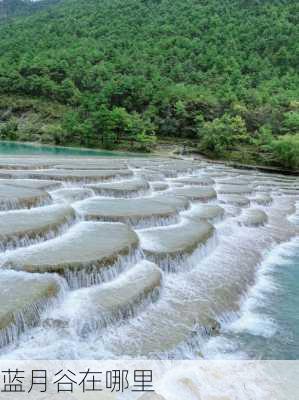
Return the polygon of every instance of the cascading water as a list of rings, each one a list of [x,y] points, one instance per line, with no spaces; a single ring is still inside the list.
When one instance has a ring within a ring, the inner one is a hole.
[[[49,223],[40,217],[39,232],[34,235],[34,225],[30,237],[8,232],[8,243],[14,243],[2,248],[0,278],[9,268],[17,271],[13,273],[37,277],[34,301],[22,308],[13,323],[2,329],[1,354],[3,358],[49,359],[162,358],[212,358],[217,357],[292,358],[289,344],[299,336],[299,328],[290,316],[284,318],[284,312],[295,293],[295,287],[287,287],[297,272],[299,231],[296,218],[290,217],[296,209],[298,179],[291,177],[275,176],[189,160],[168,160],[158,159],[109,161],[109,169],[103,169],[105,162],[88,160],[84,161],[84,171],[78,159],[65,160],[60,168],[58,159],[49,159],[49,169],[23,170],[21,178],[52,179],[59,177],[60,187],[50,190],[51,204],[40,207],[47,214],[51,207],[71,207],[75,215],[52,229],[41,229]],[[134,279],[133,270],[144,260],[154,261],[157,270],[163,275],[163,279],[149,289],[146,284],[153,278],[149,275],[143,283]],[[53,276],[58,283],[53,296],[47,285],[46,290],[50,297],[41,297],[39,276]],[[117,240],[104,231],[112,227],[117,234],[119,221],[128,227]],[[127,297],[126,288],[136,282],[134,297]],[[103,298],[107,303],[107,309],[96,308],[96,300]],[[124,171],[120,176],[112,171],[121,163]],[[274,350],[265,347],[265,337],[274,344]],[[5,212],[14,212],[14,203],[10,201]],[[103,181],[96,177],[97,171],[105,177],[105,185],[98,185]],[[27,211],[33,216],[38,203]],[[79,235],[82,226],[90,236]],[[152,189],[155,182],[159,183],[158,192]],[[114,208],[109,209],[109,201],[115,201]],[[204,198],[205,193],[212,193],[211,199]],[[145,189],[140,179],[149,182]],[[119,298],[119,290],[123,290],[124,296]],[[77,164],[79,173],[72,173]],[[218,197],[213,196],[212,188],[216,190]],[[48,261],[45,252],[52,253]],[[267,185],[273,180],[275,185]],[[289,327],[289,335],[284,334]]]

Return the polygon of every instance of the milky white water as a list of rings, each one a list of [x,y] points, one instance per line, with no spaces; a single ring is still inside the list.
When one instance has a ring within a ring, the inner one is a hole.
[[[5,249],[0,254],[0,260],[3,270],[11,266],[7,261],[15,259],[13,268],[21,271],[32,254],[41,254],[43,260],[49,248],[54,249],[59,247],[64,258],[74,254],[74,258],[81,256],[80,250],[71,248],[66,256],[63,244],[71,232],[79,232],[85,219],[116,224],[120,216],[115,217],[118,207],[108,212],[104,219],[89,218],[86,206],[92,198],[96,203],[103,199],[152,199],[164,195],[156,210],[150,205],[158,215],[152,217],[146,214],[147,202],[134,210],[124,208],[121,222],[126,223],[139,239],[139,243],[128,252],[108,262],[105,268],[85,267],[78,270],[66,269],[63,274],[58,268],[52,273],[59,284],[59,296],[36,311],[40,316],[34,324],[24,325],[19,333],[10,339],[10,343],[1,349],[1,358],[6,359],[112,359],[117,358],[176,359],[223,358],[275,359],[298,359],[299,328],[298,309],[299,261],[298,220],[296,216],[296,203],[299,198],[299,178],[270,175],[252,171],[241,171],[222,166],[199,162],[159,159],[115,160],[109,167],[112,171],[122,163],[136,176],[147,175],[150,189],[131,194],[128,190],[114,196],[112,191],[100,196],[91,189],[86,190],[89,180],[82,171],[82,180],[73,181],[60,179],[60,188],[48,191],[51,197],[51,204],[69,205],[75,211],[75,218],[64,221],[56,228],[34,236],[34,232],[14,239],[15,245]],[[103,288],[111,294],[111,303],[116,302],[117,287],[130,287],[130,270],[139,262],[146,259],[156,262],[162,277],[159,287],[142,291],[131,303],[124,288],[123,305],[104,318],[102,312],[90,298],[95,288]],[[213,180],[208,186],[214,189],[218,197],[205,198],[205,192],[194,188],[205,189],[205,185],[191,185],[178,179],[188,177],[199,178],[206,175]],[[208,237],[198,237],[203,221],[203,209],[205,205],[222,207],[223,213],[208,216],[205,220],[213,228]],[[40,168],[47,180],[47,169],[55,170],[79,163],[77,169],[83,171],[79,159],[68,160],[48,158],[49,167]],[[248,210],[260,210],[266,214],[267,220],[260,224],[246,219]],[[167,190],[155,191],[151,186],[155,179],[168,185]],[[95,170],[97,161],[88,159],[83,167]],[[189,190],[182,196],[174,197],[175,190],[182,187]],[[105,182],[120,182],[126,178],[115,175]],[[24,158],[14,161],[15,165],[30,162]],[[165,233],[173,229],[174,235],[165,240]],[[152,230],[156,233],[149,241],[147,233]],[[78,246],[86,247],[84,235]],[[105,162],[100,158],[99,171]],[[264,198],[261,202],[255,200],[258,195]],[[271,201],[266,201],[265,195],[270,195]],[[43,205],[45,210],[53,205]],[[28,267],[25,274],[32,274]],[[96,246],[93,250],[99,258]],[[4,169],[6,160],[1,160]],[[26,212],[34,212],[33,207]]]

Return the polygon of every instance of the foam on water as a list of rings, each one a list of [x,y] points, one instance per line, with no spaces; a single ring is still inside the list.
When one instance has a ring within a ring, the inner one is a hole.
[[[55,229],[50,229],[44,234],[36,234],[32,233],[31,236],[25,235],[21,238],[17,237],[13,237],[5,243],[0,242],[0,264],[1,262],[1,257],[5,257],[6,252],[11,252],[19,248],[32,246],[58,237],[64,234],[74,225],[82,220],[78,215],[74,215],[76,216],[70,218],[65,222],[60,225]]]
[[[75,296],[70,296],[69,299],[58,308],[54,309],[47,317],[44,324],[45,327],[53,325],[65,330],[69,332],[72,337],[76,337],[87,340],[96,334],[99,336],[104,328],[119,323],[123,324],[127,319],[136,317],[140,313],[144,311],[148,306],[156,302],[160,295],[161,288],[155,288],[150,293],[141,295],[137,298],[136,298],[134,303],[127,304],[111,313],[100,313],[96,316],[91,314],[90,309],[88,315],[81,315],[78,311],[81,307],[81,303],[76,302]]]
[[[265,206],[253,206],[271,214],[272,227],[238,228],[235,217],[241,213],[241,208],[227,204],[220,204],[225,210],[225,219],[212,221],[217,233],[204,245],[199,245],[191,255],[174,257],[164,267],[163,290],[157,290],[133,304],[128,305],[114,315],[106,315],[92,320],[87,312],[83,315],[76,315],[76,303],[68,303],[78,289],[111,282],[136,263],[146,257],[141,250],[133,251],[127,256],[120,257],[116,263],[100,270],[66,272],[67,283],[61,278],[65,285],[62,297],[45,307],[33,306],[38,317],[37,326],[33,328],[23,326],[17,335],[10,333],[9,345],[2,349],[2,358],[45,359],[97,359],[141,357],[180,359],[211,358],[255,358],[265,356],[259,339],[270,341],[279,336],[281,329],[280,322],[269,310],[273,297],[282,295],[286,289],[277,278],[277,267],[290,267],[291,259],[299,248],[299,241],[295,239],[276,248],[261,262],[266,251],[294,234],[288,231],[290,225],[277,223],[284,214],[283,199],[292,197],[283,195],[279,199],[274,196],[273,204]],[[168,165],[161,163],[160,181],[170,176],[185,177],[194,177],[213,172],[220,176],[214,178],[218,185],[223,178],[233,176],[249,179],[247,175],[223,166],[202,165],[177,172],[168,170]],[[182,214],[179,208],[173,217],[161,218],[149,218],[126,222],[137,229],[174,225],[180,226],[183,222],[182,216],[191,215],[199,203],[189,202],[190,209]],[[64,189],[82,189],[91,180],[61,182]],[[129,167],[134,174],[158,175],[153,162],[153,170]],[[146,192],[141,191],[137,196],[152,198],[158,194],[150,190]],[[172,195],[173,181],[167,178],[170,187],[162,193]],[[128,177],[114,177],[104,182],[120,182]],[[173,393],[174,399],[179,398],[180,389],[177,385]],[[290,216],[289,220],[293,223],[299,222],[299,217]],[[158,344],[164,340],[169,345],[165,350]],[[62,201],[52,192],[54,203]],[[108,199],[93,192],[92,197]],[[219,204],[214,198],[209,204]],[[80,228],[76,224],[70,229],[75,230]],[[175,340],[167,342],[172,334]],[[165,338],[159,336],[160,328]],[[150,345],[158,347],[151,351]],[[264,174],[257,173],[262,179]]]
[[[97,267],[75,271],[71,270],[65,270],[65,277],[68,283],[72,289],[77,289],[85,287],[90,287],[94,285],[99,285],[99,284],[108,282],[116,278],[120,274],[125,271],[133,265],[145,258],[141,249],[137,249],[132,251],[127,255],[118,257],[117,261],[113,264],[106,267],[98,268]]]
[[[41,321],[42,316],[54,308],[56,308],[65,296],[68,290],[68,288],[65,280],[57,275],[53,274],[50,275],[57,285],[58,290],[55,296],[41,298],[43,299],[36,300],[31,304],[23,307],[22,311],[18,311],[13,314],[13,322],[5,328],[0,330],[0,347],[7,346],[17,343],[19,337]],[[31,274],[24,272],[19,272],[17,273],[14,271],[5,270],[1,272],[1,276],[16,276],[16,274],[23,279],[25,285],[27,279],[31,280]],[[48,273],[40,277],[42,279],[49,277]]]
[[[288,292],[289,281],[284,276],[288,270],[296,269],[298,276],[299,258],[299,238],[297,237],[290,241],[282,244],[271,251],[260,266],[257,273],[255,285],[251,287],[241,304],[240,312],[229,317],[222,326],[222,335],[206,343],[203,350],[205,357],[210,358],[256,358],[261,357],[282,359],[280,358],[295,359],[299,354],[298,350],[294,345],[298,339],[299,323],[296,316],[298,299],[294,298],[293,310],[288,303],[285,310],[290,313],[285,320],[280,317],[284,310],[284,303],[288,301],[289,297],[297,293]],[[267,342],[269,349],[263,348]],[[288,325],[283,324],[288,321]],[[290,346],[291,342],[295,343]]]
[[[190,270],[196,267],[199,259],[201,260],[206,257],[215,249],[218,244],[218,239],[217,234],[213,234],[211,238],[208,239],[205,243],[198,246],[194,252],[190,255],[181,254],[179,255],[168,257],[164,257],[163,259],[159,260],[159,264],[160,268],[169,273],[176,273],[181,272],[185,273]],[[148,256],[147,258],[152,260],[153,262],[157,261],[155,257]]]
[[[108,353],[110,358],[118,358],[121,354],[115,354],[106,343],[112,340],[118,340],[119,336],[126,338],[126,323],[122,320],[117,328],[115,325],[112,331],[109,327],[101,336],[106,340],[101,340],[96,334],[90,335],[87,343],[82,344],[82,338],[75,335],[69,336],[62,332],[56,347],[52,344],[53,338],[52,334],[54,329],[49,330],[38,328],[33,331],[31,335],[35,340],[30,339],[26,344],[26,337],[23,338],[21,347],[17,350],[17,357],[28,357],[35,353],[38,343],[44,340],[45,342],[44,346],[50,350],[53,358],[63,358],[66,356],[69,358],[101,358]],[[200,357],[202,354],[209,358],[209,352],[206,351],[202,342],[203,335],[201,330],[197,331],[194,327],[195,334],[190,336],[192,337],[169,353],[164,353],[156,354],[155,357],[188,358]],[[188,301],[193,302],[199,294],[192,294],[192,286],[184,274],[180,274],[180,279],[175,279],[175,276],[166,278],[166,290],[162,298],[158,303],[165,304],[169,307],[168,301],[173,301],[173,296],[176,292],[182,302]],[[144,322],[151,311],[155,309],[156,305],[150,304],[146,311],[131,320],[130,325],[132,326],[136,325],[136,329],[142,329]],[[63,348],[62,344],[65,340],[69,340],[67,349]],[[189,291],[190,300],[180,296],[185,293],[184,297]],[[201,266],[198,265],[199,271],[202,271]],[[32,346],[31,353],[28,347]],[[171,314],[171,308],[168,309]],[[230,346],[235,349],[236,346]],[[221,341],[220,337],[217,342]],[[126,346],[125,340],[123,345]],[[210,340],[213,342],[214,338]],[[57,333],[55,332],[54,338]]]

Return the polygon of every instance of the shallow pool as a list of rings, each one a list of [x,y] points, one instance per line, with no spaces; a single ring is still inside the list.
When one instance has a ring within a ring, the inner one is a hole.
[[[14,142],[4,141],[0,141],[0,155],[43,155],[41,154],[50,155],[80,156],[84,156],[119,157],[133,157],[144,156],[137,153],[123,152],[116,152],[105,150],[100,150],[73,148],[69,147],[53,146],[34,144]]]

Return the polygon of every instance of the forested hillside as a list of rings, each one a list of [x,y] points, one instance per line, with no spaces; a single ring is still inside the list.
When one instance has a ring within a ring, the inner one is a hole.
[[[34,4],[29,1],[15,0],[0,0],[0,20],[8,18],[12,16],[21,15],[25,13],[26,14],[28,13],[31,7],[31,3],[32,5]]]
[[[0,0],[0,23],[8,19],[16,16],[25,15],[29,15],[37,11],[44,9],[50,5],[57,3],[62,0],[45,0],[41,1],[21,0]]]
[[[30,16],[16,18],[0,25],[0,133],[2,138],[111,148],[126,147],[136,150],[147,150],[153,147],[157,138],[170,141],[191,143],[200,151],[211,156],[253,162],[281,165],[290,168],[299,167],[299,4],[297,0],[64,0]]]

